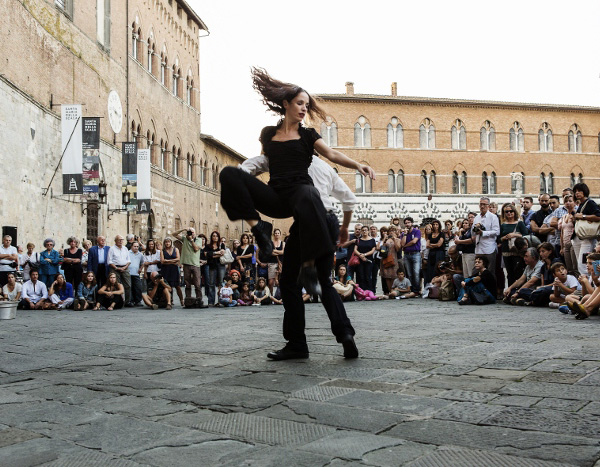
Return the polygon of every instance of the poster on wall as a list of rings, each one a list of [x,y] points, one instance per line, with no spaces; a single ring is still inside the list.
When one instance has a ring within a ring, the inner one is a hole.
[[[130,195],[130,204],[125,208],[129,209],[131,205],[137,207],[137,162],[137,142],[122,142],[122,194],[127,190]]]
[[[98,188],[100,177],[100,156],[99,152],[100,146],[100,118],[96,117],[82,117],[82,152],[83,194],[90,199],[98,199]]]
[[[150,212],[151,193],[150,172],[150,149],[138,149],[137,176],[137,212],[141,214],[146,214]]]
[[[61,105],[61,143],[62,165],[63,189],[63,194],[83,194],[82,153],[82,123],[81,116],[82,114],[81,105]]]

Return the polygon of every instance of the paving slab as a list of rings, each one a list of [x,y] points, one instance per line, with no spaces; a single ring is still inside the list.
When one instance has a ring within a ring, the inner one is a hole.
[[[362,433],[357,433],[346,431],[340,431],[302,446],[301,449],[330,456],[335,458],[339,458],[351,460],[361,460],[366,453],[383,448],[397,445],[402,443],[397,439],[382,435],[378,436]]]

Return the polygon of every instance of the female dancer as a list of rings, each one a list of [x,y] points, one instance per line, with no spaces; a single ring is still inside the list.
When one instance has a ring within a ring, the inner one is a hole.
[[[313,118],[317,116],[325,119],[326,115],[311,96],[301,87],[274,79],[264,69],[252,68],[253,88],[258,91],[268,108],[283,117],[277,126],[265,127],[261,133],[262,153],[268,156],[270,177],[268,185],[237,168],[225,167],[220,174],[221,190],[221,203],[231,220],[245,219],[250,226],[260,250],[266,256],[270,256],[272,251],[271,237],[272,225],[260,219],[259,211],[268,216],[276,218],[285,218],[293,216],[298,228],[295,233],[299,236],[301,268],[297,280],[310,294],[320,294],[321,290],[315,266],[316,259],[333,254],[333,247],[329,238],[325,209],[308,173],[314,151],[337,164],[359,171],[362,175],[374,178],[373,170],[328,147],[314,129],[302,126],[302,122],[306,116]]]

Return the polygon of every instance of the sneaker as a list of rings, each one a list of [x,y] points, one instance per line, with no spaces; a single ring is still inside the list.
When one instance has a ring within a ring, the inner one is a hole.
[[[558,311],[564,314],[572,315],[574,314],[571,310],[567,305],[562,305],[558,307]]]
[[[519,306],[524,306],[528,303],[522,298],[518,298],[514,300],[514,303],[512,299],[511,302],[512,304]]]
[[[271,239],[273,227],[271,223],[260,220],[255,226],[251,228],[251,231],[259,248],[260,259],[271,257],[273,249],[273,245]]]
[[[560,306],[560,304],[555,302],[550,302],[549,304],[549,308],[552,309],[558,309]]]
[[[259,303],[253,303],[252,306],[261,306],[261,304]]]

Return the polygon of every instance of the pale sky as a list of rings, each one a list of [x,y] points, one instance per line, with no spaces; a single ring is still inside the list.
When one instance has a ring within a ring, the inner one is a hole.
[[[263,126],[275,124],[279,118],[269,113],[251,86],[250,66],[265,67],[273,77],[301,86],[311,93],[345,93],[345,81],[354,81],[355,93],[390,95],[391,82],[398,82],[398,95],[600,106],[600,42],[598,38],[600,3],[596,0],[568,1],[448,1],[318,0],[213,1],[187,0],[208,27],[210,35],[200,39],[200,75],[202,132],[213,136],[249,158],[260,153],[258,137]]]

